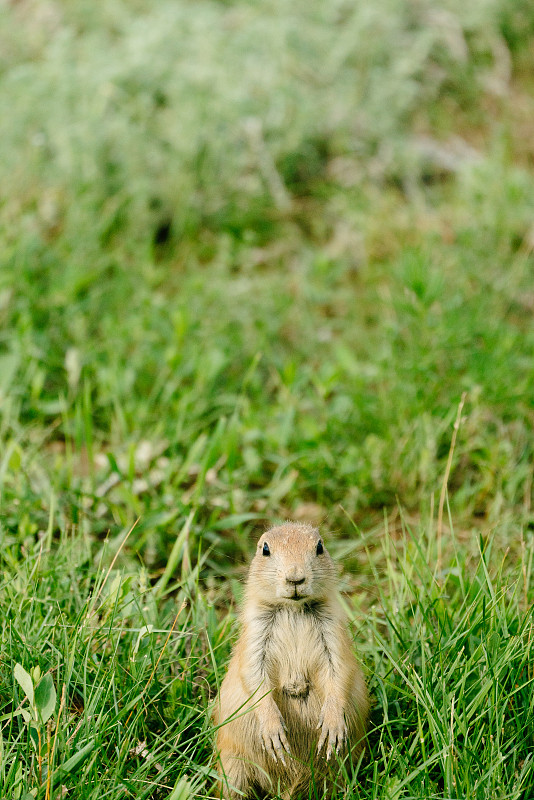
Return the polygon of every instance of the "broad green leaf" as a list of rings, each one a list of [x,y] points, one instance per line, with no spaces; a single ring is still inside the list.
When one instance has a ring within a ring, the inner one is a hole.
[[[163,574],[154,587],[154,592],[156,597],[160,597],[167,585],[182,556],[189,534],[190,530],[195,514],[195,510],[191,510],[179,534],[174,543]]]
[[[94,747],[96,741],[92,740],[82,748],[62,765],[60,765],[60,770],[64,773],[69,773],[74,771],[86,758],[90,753]]]
[[[167,800],[187,800],[193,796],[192,789],[189,783],[186,779],[182,778],[177,782],[170,795],[168,796]]]
[[[217,530],[224,530],[236,527],[252,520],[260,519],[262,514],[250,512],[246,512],[248,513],[232,514],[218,520],[211,525],[212,529]]]
[[[119,572],[117,572],[111,583],[107,592],[107,595],[103,601],[101,608],[107,607],[108,608],[114,605],[119,595],[119,591],[121,587],[122,578],[122,574]]]
[[[34,689],[33,682],[31,677],[22,666],[23,665],[16,663],[14,670],[14,676],[15,678],[22,688],[31,705],[34,705]]]
[[[30,737],[35,748],[38,753],[39,750],[39,741],[38,730],[34,723],[29,726]]]
[[[150,624],[146,625],[140,629],[135,645],[133,649],[131,658],[134,660],[134,656],[136,655],[139,650],[140,645],[143,637],[148,636],[152,633],[154,625]]]
[[[35,689],[35,705],[43,723],[47,722],[54,712],[56,701],[56,692],[51,674],[47,673],[43,677]]]
[[[385,787],[385,793],[384,797],[388,800],[398,800],[401,796],[402,791],[401,782],[398,778],[390,778],[387,783]]]
[[[22,782],[22,763],[19,761],[17,765],[15,774],[14,779],[13,786],[15,790],[13,794],[14,800],[19,800],[20,796],[22,792],[22,786],[20,785]]]
[[[16,444],[11,444],[12,448],[8,463],[10,469],[16,474],[20,469],[22,461],[22,451],[20,447]]]

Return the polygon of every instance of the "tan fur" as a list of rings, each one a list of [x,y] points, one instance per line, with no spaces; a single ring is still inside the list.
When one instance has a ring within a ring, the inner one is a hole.
[[[318,530],[306,524],[288,523],[268,531],[260,538],[250,567],[242,612],[242,628],[215,705],[214,722],[218,726],[216,743],[223,796],[232,800],[237,797],[279,792],[287,799],[307,790],[312,777],[322,793],[322,783],[329,780],[331,765],[338,763],[333,754],[346,755],[347,744],[356,756],[362,749],[369,704],[364,678],[353,651],[346,618],[339,601],[337,589],[337,569],[326,549],[317,556]],[[265,541],[270,549],[270,556],[262,555]]]

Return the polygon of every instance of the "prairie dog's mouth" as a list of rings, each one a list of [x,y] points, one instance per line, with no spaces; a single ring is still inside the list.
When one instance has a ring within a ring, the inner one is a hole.
[[[309,591],[305,590],[299,592],[297,587],[295,587],[294,590],[289,593],[283,595],[284,600],[285,599],[297,601],[305,600],[309,598]]]

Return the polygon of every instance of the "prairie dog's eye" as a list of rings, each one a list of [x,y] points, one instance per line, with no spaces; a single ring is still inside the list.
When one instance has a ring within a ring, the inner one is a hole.
[[[316,555],[320,555],[323,554],[324,550],[322,540],[319,540],[317,544],[316,551]]]
[[[268,542],[264,542],[262,551],[262,555],[265,556],[270,556],[270,552],[269,545],[266,543]]]

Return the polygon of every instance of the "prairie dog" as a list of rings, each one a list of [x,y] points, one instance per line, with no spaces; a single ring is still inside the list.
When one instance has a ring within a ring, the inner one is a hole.
[[[317,783],[327,778],[333,753],[345,754],[348,746],[356,755],[362,749],[369,704],[365,681],[353,651],[346,618],[338,598],[336,568],[317,529],[307,524],[287,523],[270,529],[260,537],[248,574],[241,617],[241,631],[215,705],[214,722],[218,727],[216,744],[224,797],[229,799],[280,792],[287,799],[307,790],[312,777]]]

